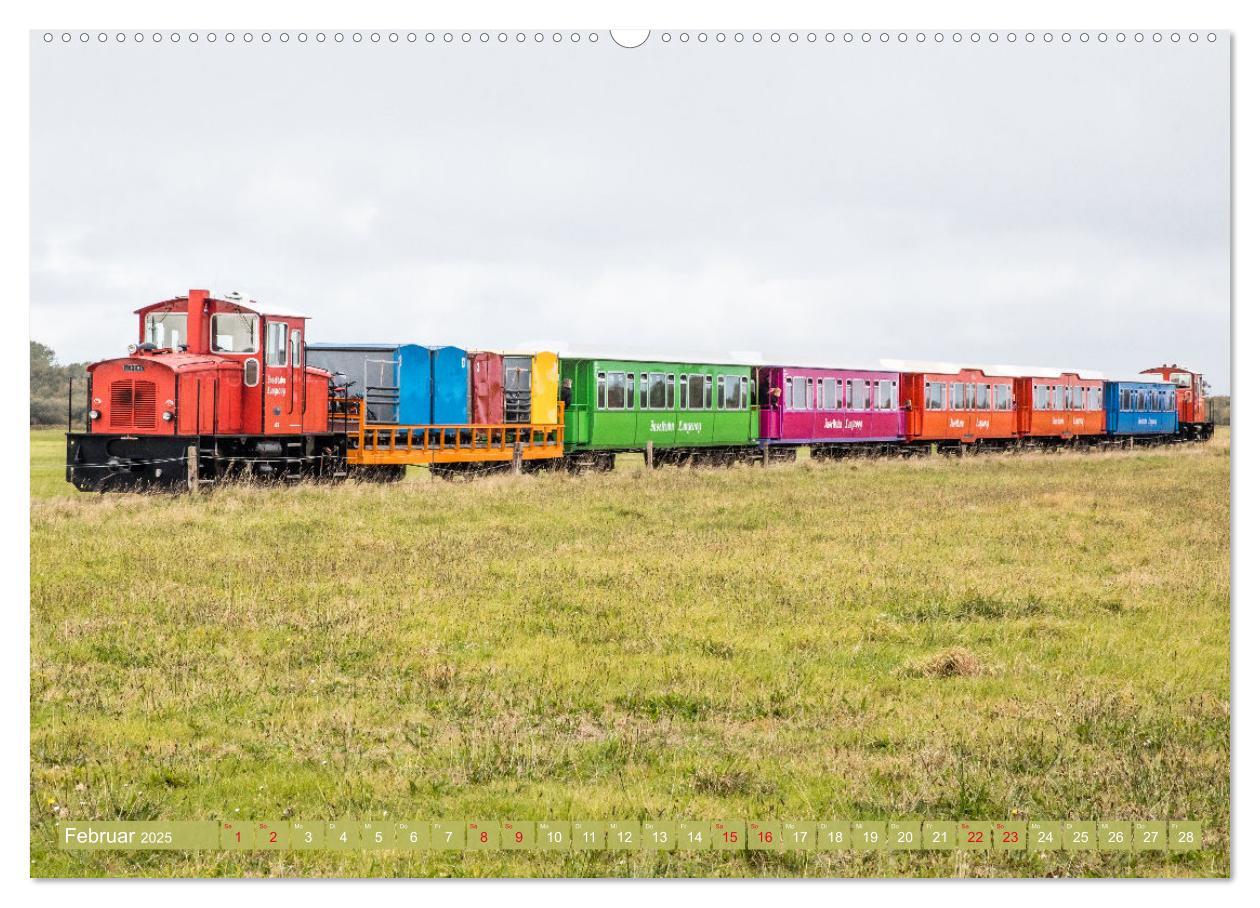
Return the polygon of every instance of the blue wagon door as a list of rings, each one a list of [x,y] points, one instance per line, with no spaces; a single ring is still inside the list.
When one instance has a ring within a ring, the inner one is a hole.
[[[433,419],[433,425],[467,425],[470,418],[469,395],[469,365],[466,350],[451,346],[431,347]]]

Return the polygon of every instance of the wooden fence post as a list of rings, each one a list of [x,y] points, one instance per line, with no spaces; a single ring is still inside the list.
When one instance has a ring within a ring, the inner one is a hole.
[[[187,482],[190,493],[198,493],[200,488],[199,475],[199,463],[198,448],[196,444],[188,446],[186,451],[187,465]]]
[[[512,475],[520,475],[522,467],[522,445],[519,440],[514,443],[511,469]]]
[[[652,440],[647,440],[644,454],[646,467],[651,470],[654,466],[654,446]]]

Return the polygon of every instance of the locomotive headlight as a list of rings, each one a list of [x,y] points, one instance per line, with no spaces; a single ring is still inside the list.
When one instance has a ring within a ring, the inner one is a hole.
[[[163,412],[162,416],[163,420],[169,422],[174,418],[174,414],[169,410]]]
[[[101,414],[98,410],[94,409],[89,411],[89,418],[93,420],[99,419]]]
[[[127,348],[128,355],[133,355],[137,352],[138,348],[137,344],[129,344]]]

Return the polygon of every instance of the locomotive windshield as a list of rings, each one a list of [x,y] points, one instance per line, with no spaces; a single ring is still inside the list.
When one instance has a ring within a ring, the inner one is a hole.
[[[175,349],[182,344],[187,344],[187,314],[180,312],[158,312],[147,315],[145,322],[144,342],[151,343],[160,348]]]
[[[256,353],[258,349],[258,318],[257,314],[239,313],[219,313],[212,316],[212,350],[216,352],[239,353]]]

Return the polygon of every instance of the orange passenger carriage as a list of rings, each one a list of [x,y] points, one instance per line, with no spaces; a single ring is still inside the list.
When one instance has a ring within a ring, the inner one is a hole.
[[[991,375],[979,368],[961,368],[938,371],[903,371],[901,386],[902,405],[906,412],[906,441],[911,444],[957,445],[960,449],[977,444],[1007,444],[1017,439],[1018,433],[1015,404],[1015,377],[1010,375]]]
[[[1079,437],[1102,436],[1106,431],[1103,401],[1103,381],[1101,377],[1083,377],[1078,373],[1063,372],[1059,373],[1046,372],[1039,375],[1024,375],[1015,379],[1018,430],[1021,437],[1033,439],[1056,439],[1065,442]]]

